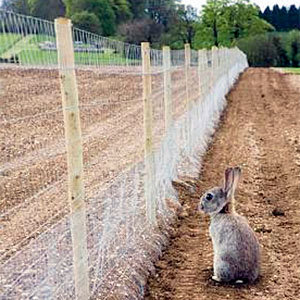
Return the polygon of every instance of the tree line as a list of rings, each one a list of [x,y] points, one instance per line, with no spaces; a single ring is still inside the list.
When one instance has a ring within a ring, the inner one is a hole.
[[[275,32],[259,35],[253,36],[239,40],[237,46],[243,51],[247,54],[248,60],[250,66],[259,67],[300,67],[300,30],[293,30],[288,32]]]
[[[207,4],[203,8],[201,12],[200,17],[195,36],[195,46],[199,48],[215,46],[225,46],[229,47],[235,45],[239,39],[275,30],[274,27],[266,21],[260,17],[260,11],[258,6],[252,4],[247,0],[238,0],[234,1],[226,0],[207,0]]]
[[[270,32],[266,34],[256,35],[249,37],[240,39],[238,42],[238,47],[242,49],[247,55],[250,66],[267,67],[300,67],[300,9],[293,5],[288,8],[284,6],[280,8],[278,5],[274,5],[272,9],[268,7],[262,12],[260,12],[260,17],[265,20],[274,27],[274,32]]]
[[[182,5],[180,0],[48,0],[45,6],[45,0],[3,0],[2,8],[26,15],[30,15],[51,21],[60,16],[65,16],[70,18],[75,26],[88,31],[105,36],[112,36],[126,42],[138,44],[143,41],[148,41],[154,45],[171,44],[175,48],[181,48],[184,43],[191,42],[194,36],[194,24],[197,20],[197,12],[195,8]]]
[[[238,0],[233,3],[226,0],[208,0],[200,15],[200,21],[197,25],[194,41],[194,47],[199,48],[205,47],[210,48],[212,45],[229,47],[235,45],[247,54],[248,59],[250,66],[265,67],[300,67],[300,10],[294,5],[287,9],[284,7],[280,9],[278,5],[275,5],[272,11],[274,17],[268,16],[269,7],[262,13],[257,6],[251,4],[247,1]],[[286,18],[281,18],[278,12],[282,12],[286,11]]]
[[[263,11],[265,12],[260,12],[260,16],[264,19],[269,23],[273,25],[277,32],[278,31],[287,31],[291,30],[296,29],[300,30],[300,7],[298,8],[294,5],[292,5],[288,8],[284,6],[280,8],[278,5],[274,5],[272,9],[271,10],[269,6]]]
[[[182,5],[181,0],[48,0],[45,6],[45,0],[4,0],[3,8],[24,14],[31,15],[45,19],[52,20],[59,16],[66,16],[72,19],[74,25],[82,29],[105,36],[112,36],[127,42],[137,44],[143,41],[149,41],[153,47],[160,47],[164,44],[168,44],[174,49],[182,49],[185,43],[189,43],[195,48],[218,46],[228,46],[235,45],[240,38],[271,31],[275,28],[259,16],[259,8],[246,0],[208,0],[199,16],[196,9],[191,6]]]
[[[170,45],[172,49],[183,49],[185,43],[190,43],[193,49],[198,49],[224,46],[228,47],[239,46],[248,56],[251,66],[300,66],[300,19],[299,15],[300,9],[293,5],[289,9],[275,5],[272,10],[267,7],[265,11],[261,12],[259,7],[247,0],[208,0],[198,15],[196,9],[191,6],[183,6],[180,0],[48,0],[45,6],[45,0],[4,0],[2,7],[9,10],[50,20],[60,16],[66,16],[72,19],[74,25],[82,29],[105,36],[111,36],[116,39],[135,44],[139,44],[144,41],[150,42],[154,48],[159,48],[163,45]]]

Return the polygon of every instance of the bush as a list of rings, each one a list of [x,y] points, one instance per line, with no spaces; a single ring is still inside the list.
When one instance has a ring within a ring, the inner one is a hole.
[[[102,34],[102,28],[99,20],[97,16],[93,13],[92,13],[85,11],[81,11],[83,12],[76,13],[71,17],[72,23],[73,21],[74,26],[87,31],[98,34]]]
[[[277,50],[271,39],[269,35],[260,35],[252,37],[245,39],[243,39],[238,42],[238,47],[247,55],[249,64],[250,66],[261,67],[268,67],[275,66],[278,58]]]
[[[299,67],[300,65],[300,31],[298,30],[293,30],[288,33],[286,39],[287,50],[290,61],[290,65],[293,67]]]
[[[88,21],[87,26],[91,20],[91,15],[93,15],[92,19],[93,21],[93,25],[100,24],[99,27],[101,30],[102,35],[107,36],[113,36],[116,32],[116,17],[113,9],[110,4],[110,0],[75,0],[77,1],[69,0],[65,0],[67,11],[67,16],[71,16],[71,19],[73,19],[75,15],[76,21],[79,20],[78,14],[83,19],[82,13],[84,13],[84,17],[83,21]],[[96,24],[96,21],[94,16],[96,16],[98,20]],[[89,14],[89,18],[87,17],[87,13]],[[77,23],[80,25],[85,25],[81,24]],[[94,31],[95,33],[95,26]]]
[[[249,63],[250,66],[259,67],[296,67],[300,66],[300,31],[294,30],[287,33],[270,33],[251,37],[239,40],[237,45],[241,50],[247,54]]]
[[[163,25],[155,23],[155,22],[149,19],[143,19],[139,20],[135,20],[122,24],[119,28],[119,33],[127,38],[125,38],[125,41],[129,43],[138,44],[138,45],[142,42],[148,41],[149,42],[153,44],[159,43],[160,41],[163,30]]]

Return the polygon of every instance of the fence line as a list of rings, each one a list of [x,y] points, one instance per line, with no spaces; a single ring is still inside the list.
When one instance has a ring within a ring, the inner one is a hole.
[[[197,176],[204,153],[226,101],[224,97],[234,83],[237,77],[247,66],[246,56],[236,48],[193,51],[188,44],[184,50],[170,50],[169,46],[160,50],[150,49],[148,42],[138,46],[115,41],[71,27],[69,21],[59,20],[55,23],[0,10],[0,99],[3,103],[3,110],[0,114],[1,130],[0,185],[0,299],[53,299],[122,298],[140,299],[143,295],[143,289],[148,272],[154,268],[152,263],[160,254],[162,246],[166,241],[166,231],[180,205],[171,182],[183,176]]]

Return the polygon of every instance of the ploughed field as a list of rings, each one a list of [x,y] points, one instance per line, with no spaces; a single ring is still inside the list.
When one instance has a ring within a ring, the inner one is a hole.
[[[228,105],[212,143],[204,159],[197,181],[189,181],[182,185],[177,185],[183,209],[180,214],[168,248],[164,252],[161,260],[156,263],[156,274],[149,280],[146,299],[200,299],[233,299],[238,300],[242,299],[261,300],[285,299],[294,300],[300,298],[300,155],[300,96],[299,92],[300,76],[280,73],[270,69],[253,69],[249,68],[241,77],[239,81],[228,96]],[[247,217],[259,240],[262,252],[262,267],[260,279],[254,285],[224,285],[211,281],[213,258],[212,244],[208,234],[209,218],[196,211],[200,195],[209,188],[222,183],[224,169],[230,165],[241,165],[243,174],[236,195],[236,211]]]
[[[10,69],[0,69],[0,125],[0,145],[1,149],[0,164],[0,262],[5,261],[42,233],[69,213],[69,207],[67,199],[67,166],[63,116],[58,70],[20,69],[12,68]],[[142,78],[140,72],[131,73],[113,72],[100,73],[96,71],[80,70],[77,74],[83,142],[85,177],[85,195],[88,200],[107,187],[110,181],[122,172],[143,159],[143,119]],[[154,142],[157,146],[164,134],[163,74],[153,75],[153,117]],[[175,96],[173,117],[178,118],[184,111],[184,98],[185,92],[184,69],[172,72],[173,92]]]

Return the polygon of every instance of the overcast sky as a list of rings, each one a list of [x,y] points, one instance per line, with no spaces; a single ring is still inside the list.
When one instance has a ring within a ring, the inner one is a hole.
[[[299,0],[251,0],[251,2],[255,3],[260,6],[261,10],[263,10],[268,6],[272,7],[277,4],[280,6],[289,6],[295,4],[298,8],[300,5]],[[189,4],[199,9],[201,9],[202,5],[206,3],[206,0],[182,0],[182,3],[187,5]]]

